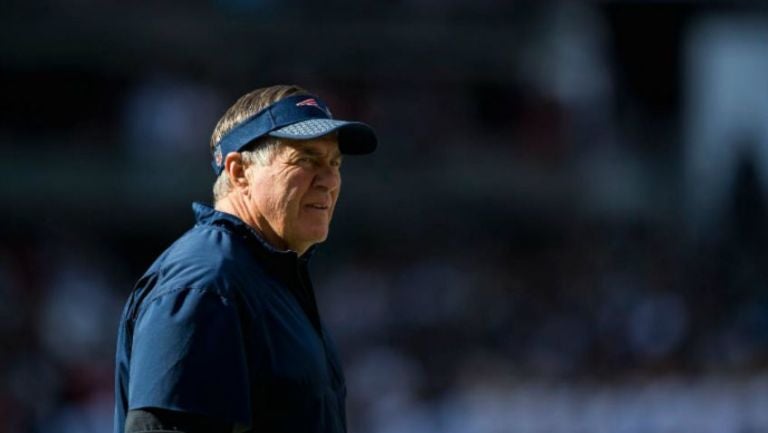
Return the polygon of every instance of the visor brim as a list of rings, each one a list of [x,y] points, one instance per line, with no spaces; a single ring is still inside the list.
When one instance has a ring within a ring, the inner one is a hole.
[[[377,148],[377,138],[372,128],[365,123],[331,119],[319,119],[301,121],[281,128],[268,133],[269,136],[298,140],[307,140],[317,138],[328,134],[337,130],[339,149],[344,154],[370,154]]]

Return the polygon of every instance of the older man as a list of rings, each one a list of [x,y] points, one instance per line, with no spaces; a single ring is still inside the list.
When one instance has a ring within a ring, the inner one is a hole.
[[[218,177],[214,186],[215,209],[195,202],[196,225],[166,250],[137,283],[125,307],[119,329],[116,362],[116,404],[114,433],[162,432],[345,432],[345,381],[335,348],[321,321],[307,267],[313,245],[325,241],[341,185],[340,169],[342,154],[370,154],[378,143],[370,126],[357,122],[334,120],[323,101],[297,86],[275,86],[252,91],[239,99],[218,122],[211,139],[212,165]]]

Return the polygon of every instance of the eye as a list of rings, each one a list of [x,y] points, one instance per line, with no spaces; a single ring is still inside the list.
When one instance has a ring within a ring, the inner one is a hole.
[[[312,158],[311,158],[307,156],[301,156],[303,157],[298,157],[296,160],[297,163],[304,165],[312,164],[313,162]]]

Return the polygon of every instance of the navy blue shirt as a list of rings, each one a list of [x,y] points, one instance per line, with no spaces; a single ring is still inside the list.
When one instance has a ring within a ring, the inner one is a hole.
[[[205,416],[237,425],[239,431],[270,432],[346,432],[345,406],[346,386],[336,350],[320,320],[307,268],[310,251],[299,258],[294,252],[276,250],[237,217],[195,202],[193,209],[198,223],[167,249],[138,281],[123,311],[118,333],[116,360],[116,399],[114,433],[123,433],[126,415],[130,409],[160,408]]]

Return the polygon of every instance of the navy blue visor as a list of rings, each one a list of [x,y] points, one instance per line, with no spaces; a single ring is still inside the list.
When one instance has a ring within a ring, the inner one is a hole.
[[[373,152],[377,146],[377,138],[372,128],[364,123],[333,119],[330,111],[323,101],[313,95],[296,95],[281,100],[265,108],[237,126],[222,137],[213,150],[212,166],[217,177],[223,170],[225,157],[228,153],[240,151],[256,139],[266,136],[299,140],[306,140],[320,137],[338,130],[338,142],[340,151],[344,154],[365,154]]]

